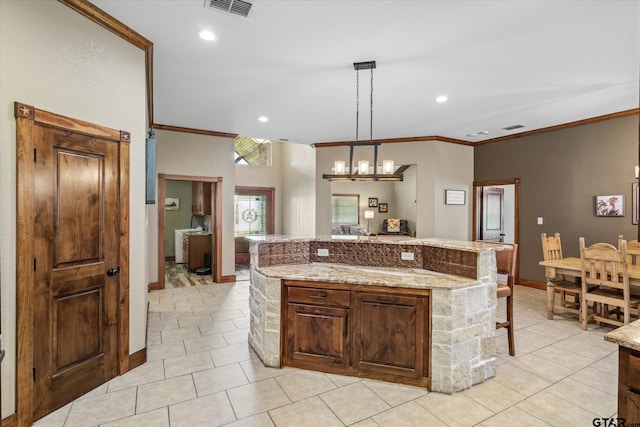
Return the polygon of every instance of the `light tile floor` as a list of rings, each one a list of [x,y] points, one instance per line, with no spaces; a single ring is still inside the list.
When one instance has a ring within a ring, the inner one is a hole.
[[[125,375],[114,379],[37,422],[35,426],[159,426],[337,426],[541,426],[592,425],[595,417],[612,417],[616,412],[617,346],[603,340],[607,328],[591,325],[588,331],[582,331],[577,320],[569,315],[558,315],[551,321],[546,319],[544,291],[521,287],[515,289],[516,358],[509,357],[505,329],[497,332],[498,369],[496,377],[466,391],[451,395],[431,393],[419,388],[302,370],[265,368],[247,344],[249,281],[169,289],[149,293],[148,362]]]

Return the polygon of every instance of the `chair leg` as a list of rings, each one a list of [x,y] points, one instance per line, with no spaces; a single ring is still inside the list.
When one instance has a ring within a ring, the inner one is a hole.
[[[510,356],[515,356],[514,328],[513,315],[513,297],[508,295],[507,300],[507,314],[506,312],[508,325],[507,328],[507,333],[508,337],[509,351]]]

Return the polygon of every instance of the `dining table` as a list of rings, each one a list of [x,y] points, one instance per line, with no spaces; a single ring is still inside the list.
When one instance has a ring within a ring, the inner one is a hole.
[[[539,261],[539,265],[544,266],[547,280],[547,315],[548,319],[553,319],[553,309],[555,289],[553,281],[560,275],[575,277],[581,277],[582,262],[580,257],[567,257],[559,259]],[[628,266],[629,282],[632,293],[640,295],[640,265],[630,264]]]

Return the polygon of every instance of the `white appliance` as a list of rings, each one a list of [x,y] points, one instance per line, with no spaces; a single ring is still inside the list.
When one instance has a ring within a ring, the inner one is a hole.
[[[175,236],[175,263],[185,263],[186,261],[184,258],[183,244],[184,234],[186,232],[191,232],[202,231],[202,227],[196,227],[198,228],[186,229],[178,229],[174,230]]]

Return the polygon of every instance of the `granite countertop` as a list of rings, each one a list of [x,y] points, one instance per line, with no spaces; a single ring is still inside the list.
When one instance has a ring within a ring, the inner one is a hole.
[[[604,338],[607,341],[618,344],[621,346],[640,351],[640,320],[637,320],[607,333]]]
[[[352,265],[324,263],[310,263],[308,264],[290,264],[256,268],[259,273],[269,277],[292,280],[322,281],[332,283],[341,283],[421,289],[447,289],[466,288],[479,282],[469,278],[419,269],[405,268],[352,266]]]
[[[288,236],[278,235],[269,235],[265,236],[248,236],[245,238],[251,242],[259,242],[273,243],[297,241],[298,242],[340,242],[338,241],[365,243],[367,242],[374,243],[414,245],[427,246],[468,251],[469,252],[479,252],[487,250],[510,250],[512,246],[503,246],[481,242],[467,241],[438,238],[415,238],[404,236],[330,236],[305,237],[297,238]]]

